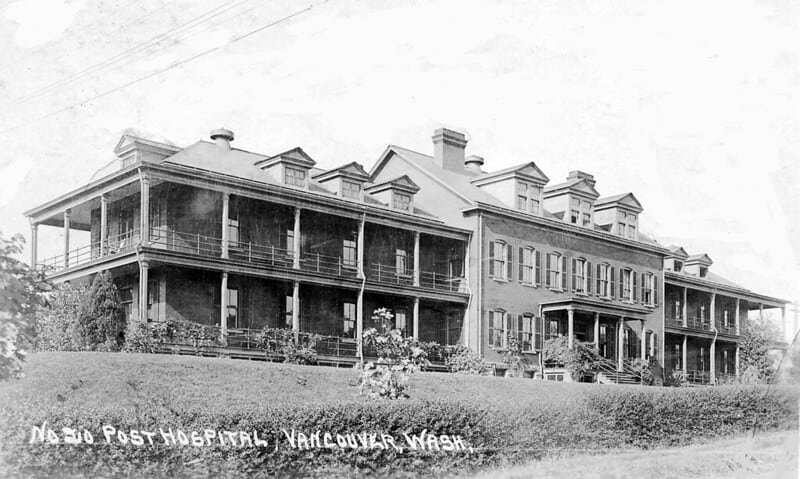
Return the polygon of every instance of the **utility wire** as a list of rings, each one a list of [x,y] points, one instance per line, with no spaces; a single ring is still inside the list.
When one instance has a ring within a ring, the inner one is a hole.
[[[6,103],[4,107],[32,100],[49,93],[59,88],[98,72],[112,65],[120,63],[135,54],[146,50],[162,41],[170,38],[176,34],[207,22],[219,15],[250,1],[251,0],[230,0],[176,27],[170,29],[118,54],[108,58],[88,68],[45,86],[26,95],[21,96]]]
[[[175,68],[222,49],[230,45],[260,32],[285,22],[310,11],[316,5],[312,4],[307,7],[296,11],[270,23],[257,28],[239,36],[233,38],[226,43],[216,46],[184,59],[177,61],[166,67],[155,71],[145,76],[141,77],[98,94],[91,97],[23,123],[1,130],[4,132],[11,132],[72,109],[108,95],[166,72]],[[330,0],[325,0],[320,3],[326,3]]]

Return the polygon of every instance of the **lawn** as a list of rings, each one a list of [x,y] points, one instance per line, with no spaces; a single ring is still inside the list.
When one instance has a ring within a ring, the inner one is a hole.
[[[635,470],[641,450],[738,436],[751,429],[778,429],[797,426],[797,391],[759,388],[665,388],[563,383],[439,373],[416,373],[410,378],[410,399],[378,401],[359,394],[358,370],[188,356],[85,352],[81,353],[38,353],[28,356],[23,379],[0,384],[0,476],[50,477],[55,472],[64,477],[256,477],[291,476],[318,477],[363,475],[405,477],[416,474],[443,476],[518,465],[533,459],[545,459],[529,467],[543,468],[557,457],[594,453],[633,454],[631,470]],[[32,428],[46,422],[60,433],[62,427],[85,428],[100,438],[103,425],[110,424],[121,430],[158,431],[160,427],[189,431],[257,431],[276,448],[263,449],[211,444],[206,447],[180,447],[155,444],[138,447],[117,442],[78,446],[42,443],[29,445]],[[397,439],[426,430],[438,435],[461,435],[474,450],[467,454],[433,451],[346,449],[297,450],[289,446],[281,430],[294,428],[312,433],[315,429],[335,433],[385,433]],[[537,469],[532,474],[549,476],[548,470]]]

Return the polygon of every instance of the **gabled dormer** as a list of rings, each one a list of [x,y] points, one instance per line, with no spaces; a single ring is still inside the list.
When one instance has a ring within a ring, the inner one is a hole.
[[[121,162],[122,168],[138,161],[157,163],[181,150],[179,147],[166,143],[146,139],[130,134],[123,134],[115,148],[114,153]]]
[[[295,148],[263,160],[257,161],[255,165],[267,173],[277,182],[289,186],[307,189],[309,181],[309,174],[316,162],[299,147]]]
[[[544,188],[544,208],[565,222],[591,228],[593,227],[593,217],[594,203],[600,195],[594,187],[595,183],[593,175],[576,170],[569,173],[566,182]]]
[[[702,278],[706,278],[709,267],[714,263],[706,253],[702,253],[689,256],[686,260],[684,266],[684,271],[689,274]]]
[[[527,163],[484,175],[471,181],[471,183],[499,199],[510,208],[536,215],[542,215],[543,190],[549,179],[534,162]]]
[[[679,246],[668,246],[669,254],[665,255],[664,269],[672,271],[679,272],[683,272],[684,265],[689,256],[685,249]]]
[[[630,239],[638,240],[638,218],[643,209],[641,204],[631,192],[598,199],[597,199],[594,206],[595,222],[596,224],[604,227],[613,234]]]
[[[370,179],[369,175],[359,163],[353,162],[334,169],[314,175],[313,179],[332,192],[343,198],[348,198],[358,200],[362,200],[364,184]]]
[[[421,189],[406,175],[398,177],[381,183],[371,185],[365,188],[366,193],[367,192],[378,200],[394,209],[410,213],[414,211],[413,202],[414,195]]]

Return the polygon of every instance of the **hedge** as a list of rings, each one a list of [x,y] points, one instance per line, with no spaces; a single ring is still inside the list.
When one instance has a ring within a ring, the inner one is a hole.
[[[255,477],[293,476],[316,477],[367,475],[400,477],[465,474],[480,468],[513,464],[541,457],[630,447],[647,448],[679,444],[749,431],[796,427],[796,391],[769,392],[761,387],[735,387],[668,389],[628,387],[600,387],[577,396],[550,403],[522,406],[509,411],[457,400],[346,402],[323,406],[263,405],[257,408],[230,408],[220,404],[183,409],[165,402],[145,408],[123,404],[77,407],[35,398],[7,406],[0,413],[0,430],[7,431],[0,452],[6,461],[5,472],[12,477],[80,476],[84,477]],[[460,435],[474,450],[470,452],[370,450],[333,448],[306,451],[290,448],[280,429],[293,429],[310,433],[318,430],[338,434],[366,432],[387,433],[402,442],[403,433],[416,434],[426,430],[436,434]],[[212,429],[223,431],[259,431],[259,437],[268,441],[267,448],[210,445],[206,447],[178,446],[146,445],[137,447],[101,441],[104,424],[126,432],[131,429],[156,431],[160,428],[186,431]],[[63,426],[89,430],[96,436],[94,445],[29,444],[32,427],[44,423],[58,432]]]

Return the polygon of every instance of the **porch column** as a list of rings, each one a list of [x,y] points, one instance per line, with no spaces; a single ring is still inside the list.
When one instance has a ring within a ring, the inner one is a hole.
[[[300,238],[301,231],[300,230],[300,220],[301,210],[299,207],[295,207],[294,216],[294,235],[293,242],[294,254],[293,269],[300,269],[300,247],[301,243]]]
[[[617,335],[617,357],[618,363],[617,367],[618,371],[623,371],[624,351],[624,318],[620,316],[618,320]]]
[[[31,221],[31,262],[30,264],[31,268],[36,268],[38,257],[38,224]]]
[[[735,353],[735,375],[738,377],[740,373],[740,348],[738,343],[736,344]]]
[[[139,265],[139,283],[138,298],[139,318],[142,323],[147,323],[148,293],[148,277],[149,263],[143,260]]]
[[[101,195],[100,222],[100,256],[104,256],[107,252],[108,232],[108,196],[104,194],[105,195]]]
[[[292,327],[294,334],[295,338],[295,342],[299,342],[300,324],[300,294],[299,289],[300,285],[299,281],[294,281],[293,285],[292,310]]]
[[[223,345],[226,344],[227,328],[228,292],[228,272],[223,271],[221,278],[221,299],[220,303],[221,307],[220,316],[220,327],[221,341]]]
[[[568,346],[571,350],[574,345],[574,311],[571,307],[567,309],[568,321]]]
[[[356,310],[356,328],[357,350],[357,354],[362,363],[364,358],[363,347],[363,331],[364,323],[363,300],[363,288],[359,290],[357,297]]]
[[[682,310],[683,326],[688,328],[688,287],[683,287],[683,299]]]
[[[762,302],[759,306],[759,321],[763,321],[763,312],[764,306]]]
[[[786,309],[785,305],[781,307],[781,311],[782,333],[782,340],[787,341],[791,341],[792,337],[791,336],[787,338],[786,331]]]
[[[67,268],[69,267],[69,245],[70,241],[69,237],[70,227],[70,222],[71,210],[67,209],[64,213],[64,224],[63,228],[64,240],[64,267]]]
[[[738,298],[736,299],[735,320],[735,326],[736,334],[739,335],[740,333],[740,299]]]
[[[420,286],[420,233],[415,231],[414,234],[414,277],[413,275],[414,286]]]
[[[413,306],[413,338],[419,340],[419,298],[415,296]]]
[[[600,315],[599,313],[595,313],[594,318],[594,341],[595,347],[599,352],[599,345],[600,323]]]
[[[226,192],[222,194],[222,212],[221,257],[224,258],[229,258],[229,248],[230,234],[228,226],[229,220],[229,213],[230,193]]]
[[[148,244],[149,242],[150,225],[149,218],[149,200],[150,195],[149,193],[150,179],[142,176],[140,181],[141,185],[141,193],[140,204],[141,208],[140,213],[140,236],[142,244]]]
[[[688,354],[687,347],[688,349],[688,336],[684,334],[683,338],[682,351],[682,367],[684,371],[684,372],[688,372],[687,366]]]
[[[645,360],[647,355],[646,354],[647,345],[646,338],[646,322],[643,318],[641,321],[641,334],[640,341],[641,349],[640,356],[642,360]]]
[[[716,348],[716,339],[712,339],[709,352],[710,358],[710,372],[709,376],[711,385],[715,384],[716,370],[716,360],[715,356]]]
[[[357,237],[357,268],[360,276],[363,280],[365,278],[364,267],[364,242],[365,224],[365,220],[362,216],[362,218],[359,222]]]
[[[711,293],[710,308],[710,318],[712,327],[714,331],[718,331],[716,317],[715,313],[716,309],[715,305],[716,301],[716,293]]]

